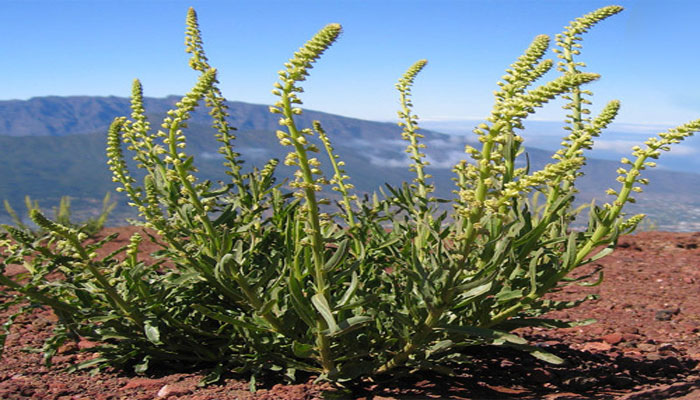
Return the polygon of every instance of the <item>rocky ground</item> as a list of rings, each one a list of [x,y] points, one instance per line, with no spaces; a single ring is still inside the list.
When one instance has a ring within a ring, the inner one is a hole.
[[[523,353],[495,348],[482,348],[475,351],[475,364],[451,377],[420,373],[389,382],[363,382],[350,397],[365,399],[654,399],[700,399],[700,233],[645,232],[623,238],[617,251],[590,268],[603,267],[606,280],[598,287],[572,287],[554,295],[558,298],[577,299],[586,294],[598,294],[601,299],[588,302],[575,309],[552,313],[551,317],[570,319],[596,318],[598,322],[588,326],[554,330],[530,329],[519,331],[536,344],[567,360],[566,365],[556,366],[543,363]],[[164,373],[153,376],[132,376],[117,372],[102,373],[92,376],[87,372],[70,374],[61,371],[66,366],[86,355],[76,350],[92,345],[89,341],[63,347],[52,368],[41,366],[41,355],[26,349],[39,347],[51,331],[55,318],[49,310],[37,310],[31,315],[18,320],[7,340],[5,351],[0,362],[0,399],[113,400],[187,399],[192,400],[263,399],[320,399],[330,386],[313,384],[283,385],[272,382],[260,384],[254,393],[249,390],[249,382],[232,378],[220,385],[198,388],[196,384],[204,373]],[[128,242],[128,228],[113,229],[124,233],[115,247]],[[0,323],[5,322],[8,314],[0,314]]]

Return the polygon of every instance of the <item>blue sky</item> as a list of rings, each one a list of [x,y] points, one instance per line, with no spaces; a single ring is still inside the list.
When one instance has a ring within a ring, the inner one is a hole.
[[[3,59],[0,63],[0,99],[21,99],[49,95],[128,95],[133,77],[141,79],[147,96],[159,97],[187,92],[196,75],[189,70],[183,44],[184,19],[189,5],[196,7],[209,59],[220,71],[221,88],[228,99],[267,104],[276,101],[270,93],[277,72],[292,53],[326,23],[341,22],[345,32],[312,71],[302,98],[307,108],[366,119],[393,120],[398,103],[393,83],[417,59],[428,58],[429,64],[417,80],[414,91],[415,111],[426,121],[477,119],[488,115],[497,80],[537,33],[556,34],[572,19],[609,3],[623,5],[626,10],[600,24],[585,36],[582,60],[588,63],[588,71],[602,74],[602,79],[590,87],[595,93],[596,110],[609,99],[621,99],[622,109],[617,121],[627,124],[665,127],[700,117],[699,25],[700,1],[647,1],[489,0],[469,1],[353,0],[297,1],[241,0],[233,1],[123,0],[2,0]],[[534,117],[543,120],[561,120],[562,112],[556,105],[545,108]]]

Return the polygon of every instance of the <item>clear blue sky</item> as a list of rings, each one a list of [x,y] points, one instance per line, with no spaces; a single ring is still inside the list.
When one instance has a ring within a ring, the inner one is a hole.
[[[183,44],[185,15],[190,4],[197,10],[209,59],[220,71],[221,87],[227,99],[266,104],[276,101],[270,93],[277,72],[292,53],[326,23],[341,22],[345,32],[313,70],[302,97],[305,107],[349,116],[378,120],[393,120],[397,104],[394,82],[417,59],[427,58],[430,64],[417,79],[414,91],[415,111],[425,120],[483,118],[489,113],[495,83],[536,34],[556,34],[572,19],[602,6],[620,3],[626,10],[595,27],[585,38],[582,57],[591,72],[602,73],[603,79],[591,87],[599,106],[609,99],[621,99],[623,106],[618,122],[641,124],[677,124],[700,116],[700,23],[700,1],[675,1],[483,0],[466,1],[356,0],[295,1],[243,0],[231,1],[127,0],[2,0],[2,60],[0,64],[0,99],[22,99],[50,95],[128,95],[133,77],[141,79],[147,96],[159,97],[187,92],[196,76],[189,70]],[[560,119],[558,107],[549,107],[537,115],[539,119]]]

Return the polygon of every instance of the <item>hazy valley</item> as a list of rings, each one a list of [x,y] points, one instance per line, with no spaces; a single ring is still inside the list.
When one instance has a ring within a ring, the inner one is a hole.
[[[106,164],[105,139],[107,128],[115,116],[130,115],[128,99],[113,97],[44,97],[21,101],[0,101],[0,144],[3,166],[0,172],[0,198],[9,200],[18,212],[24,213],[23,200],[26,194],[37,200],[47,210],[56,205],[62,195],[71,195],[74,213],[81,217],[96,212],[105,193],[115,188]],[[359,192],[374,192],[385,182],[396,185],[412,179],[404,152],[405,144],[400,138],[400,129],[396,124],[367,121],[306,110],[299,120],[305,125],[316,119],[320,120],[330,137],[337,152],[346,163],[346,169]],[[630,213],[643,212],[649,214],[649,227],[665,230],[693,231],[700,230],[700,175],[659,169],[646,171],[651,183],[629,208]],[[270,158],[283,158],[287,151],[279,145],[274,133],[278,126],[277,117],[268,112],[267,106],[230,101],[231,122],[238,128],[236,147],[247,167],[263,165]],[[438,197],[453,197],[452,166],[465,156],[463,148],[472,138],[424,130],[423,134]],[[194,155],[200,179],[222,180],[226,179],[206,112],[196,112],[187,133],[187,153]],[[605,189],[618,186],[615,180],[618,163],[614,161],[590,159],[578,184],[581,202],[606,202]],[[177,100],[177,96],[162,99],[146,98],[146,107],[152,126],[158,126],[161,117]],[[528,146],[528,130],[524,133],[526,149],[532,168],[540,168],[550,161],[551,152]],[[124,217],[133,215],[123,198],[115,197],[120,203],[109,224],[124,225]],[[282,166],[278,172],[280,181],[290,176],[290,171]],[[3,210],[0,219],[6,223],[9,217]],[[641,143],[646,136],[639,136]]]

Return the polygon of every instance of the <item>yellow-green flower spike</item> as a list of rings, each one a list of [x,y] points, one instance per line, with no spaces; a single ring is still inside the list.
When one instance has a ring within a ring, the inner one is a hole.
[[[202,72],[210,69],[207,58],[204,53],[202,41],[196,12],[194,8],[190,7],[187,14],[186,23],[186,37],[185,42],[186,48],[186,52],[192,55],[189,61],[190,67],[195,70],[202,71]]]
[[[420,151],[426,146],[419,143],[419,139],[423,137],[418,131],[418,117],[412,114],[411,88],[414,82],[416,76],[427,64],[427,60],[419,60],[410,67],[399,80],[396,87],[400,95],[400,99],[401,109],[398,113],[399,118],[403,121],[398,123],[403,129],[402,134],[402,138],[409,142],[406,151],[413,162],[410,166],[410,170],[416,173],[416,177],[415,181],[417,185],[418,195],[424,198],[435,189],[426,183],[427,176],[424,171],[424,167],[430,164],[425,159],[426,155]]]

